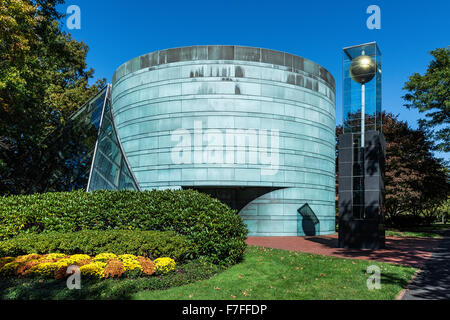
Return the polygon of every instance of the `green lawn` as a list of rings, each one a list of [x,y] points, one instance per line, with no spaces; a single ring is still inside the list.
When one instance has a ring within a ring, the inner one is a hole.
[[[420,226],[401,229],[392,229],[386,230],[386,236],[409,237],[414,237],[437,238],[442,238],[442,232],[446,230],[450,229],[450,224],[434,224],[427,226]]]
[[[394,299],[415,273],[416,269],[391,264],[361,260],[347,259],[256,247],[249,247],[247,251],[243,262],[206,280],[165,290],[142,291],[132,295],[133,299],[248,299],[254,300],[275,299]],[[377,265],[382,269],[381,290],[368,290],[366,283],[369,276],[366,272],[368,265]]]

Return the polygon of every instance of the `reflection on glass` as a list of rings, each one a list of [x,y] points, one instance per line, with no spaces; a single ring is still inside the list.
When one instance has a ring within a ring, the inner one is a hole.
[[[382,81],[381,74],[381,53],[376,43],[370,43],[368,44],[344,49],[344,59],[343,63],[344,69],[343,77],[344,95],[343,101],[344,109],[344,132],[348,132],[361,133],[361,122],[362,116],[361,112],[362,102],[362,85],[351,78],[350,71],[350,67],[353,60],[362,55],[370,56],[376,62],[376,71],[373,79],[364,84],[364,108],[365,130],[376,130],[381,131],[381,85]]]
[[[88,191],[99,190],[120,190],[124,189],[137,190],[139,189],[132,174],[125,157],[122,152],[116,132],[111,108],[110,87],[108,87],[103,115],[98,136],[98,141],[95,153],[91,176],[88,187]]]
[[[90,100],[84,105],[68,120],[66,124],[59,127],[44,141],[45,146],[39,160],[39,176],[36,183],[39,188],[38,192],[48,192],[69,191],[86,188],[88,181],[93,152],[96,144],[102,111],[106,95],[106,88]]]
[[[113,122],[110,100],[110,86],[108,86],[84,105],[68,120],[66,124],[59,127],[45,140],[42,153],[35,157],[39,157],[36,181],[36,192],[48,192],[71,191],[80,189],[95,190],[103,189],[112,190],[130,189],[135,190],[139,189],[132,175],[125,158],[122,153]],[[94,160],[94,167],[90,168]]]
[[[344,49],[343,65],[344,69],[343,75],[344,97],[343,95],[344,116],[343,123],[344,133],[353,133],[353,171],[352,176],[353,204],[352,202],[354,218],[361,219],[365,218],[364,206],[365,202],[364,195],[365,190],[364,183],[364,142],[365,138],[364,133],[370,130],[381,130],[381,53],[376,43],[370,43]]]

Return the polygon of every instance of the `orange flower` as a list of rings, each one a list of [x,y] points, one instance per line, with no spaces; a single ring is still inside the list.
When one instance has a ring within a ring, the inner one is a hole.
[[[116,277],[120,278],[121,276],[125,271],[123,262],[117,259],[112,259],[108,260],[107,265],[104,271],[105,278],[109,278],[109,277],[113,278]]]
[[[40,262],[36,260],[32,260],[21,264],[17,269],[16,268],[15,274],[19,276],[24,276],[28,274],[30,269],[34,266],[40,263]]]
[[[148,258],[147,258],[140,256],[138,257],[137,258],[138,262],[141,264],[143,273],[147,275],[152,275],[155,271],[154,263]]]

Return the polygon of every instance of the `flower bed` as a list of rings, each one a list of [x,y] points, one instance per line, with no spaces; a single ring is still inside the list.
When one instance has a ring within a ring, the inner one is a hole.
[[[34,276],[46,278],[62,279],[68,276],[67,270],[69,266],[78,266],[82,276],[95,279],[129,277],[137,277],[166,274],[175,270],[175,260],[166,257],[156,259],[154,263],[150,258],[128,254],[118,255],[111,253],[101,253],[95,256],[91,256],[84,254],[67,255],[58,253],[45,254],[47,255],[31,254],[15,257],[6,257],[0,258],[0,277],[17,277]]]

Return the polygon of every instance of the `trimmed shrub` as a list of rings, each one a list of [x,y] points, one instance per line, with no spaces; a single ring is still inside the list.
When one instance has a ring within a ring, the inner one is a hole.
[[[172,231],[185,236],[187,241],[195,250],[191,251],[189,258],[204,256],[212,262],[224,264],[232,264],[241,261],[246,245],[247,230],[241,218],[227,206],[219,201],[205,194],[192,190],[169,190],[159,191],[155,190],[142,192],[130,191],[98,191],[90,193],[81,190],[72,192],[37,194],[28,196],[13,196],[0,198],[0,238],[6,239],[21,233],[39,233],[52,231],[71,232],[89,229],[94,230],[103,230],[120,229]]]
[[[0,256],[18,256],[35,253],[41,254],[56,253],[61,253],[69,255],[82,253],[93,256],[98,255],[96,261],[108,260],[108,255],[99,255],[105,252],[112,253],[117,255],[130,254],[149,257],[151,259],[167,256],[173,257],[177,261],[183,261],[186,257],[190,256],[195,249],[187,242],[185,237],[172,232],[148,231],[112,230],[108,231],[84,230],[85,231],[61,233],[63,232],[53,232],[38,234],[24,234],[8,240],[0,242]]]

